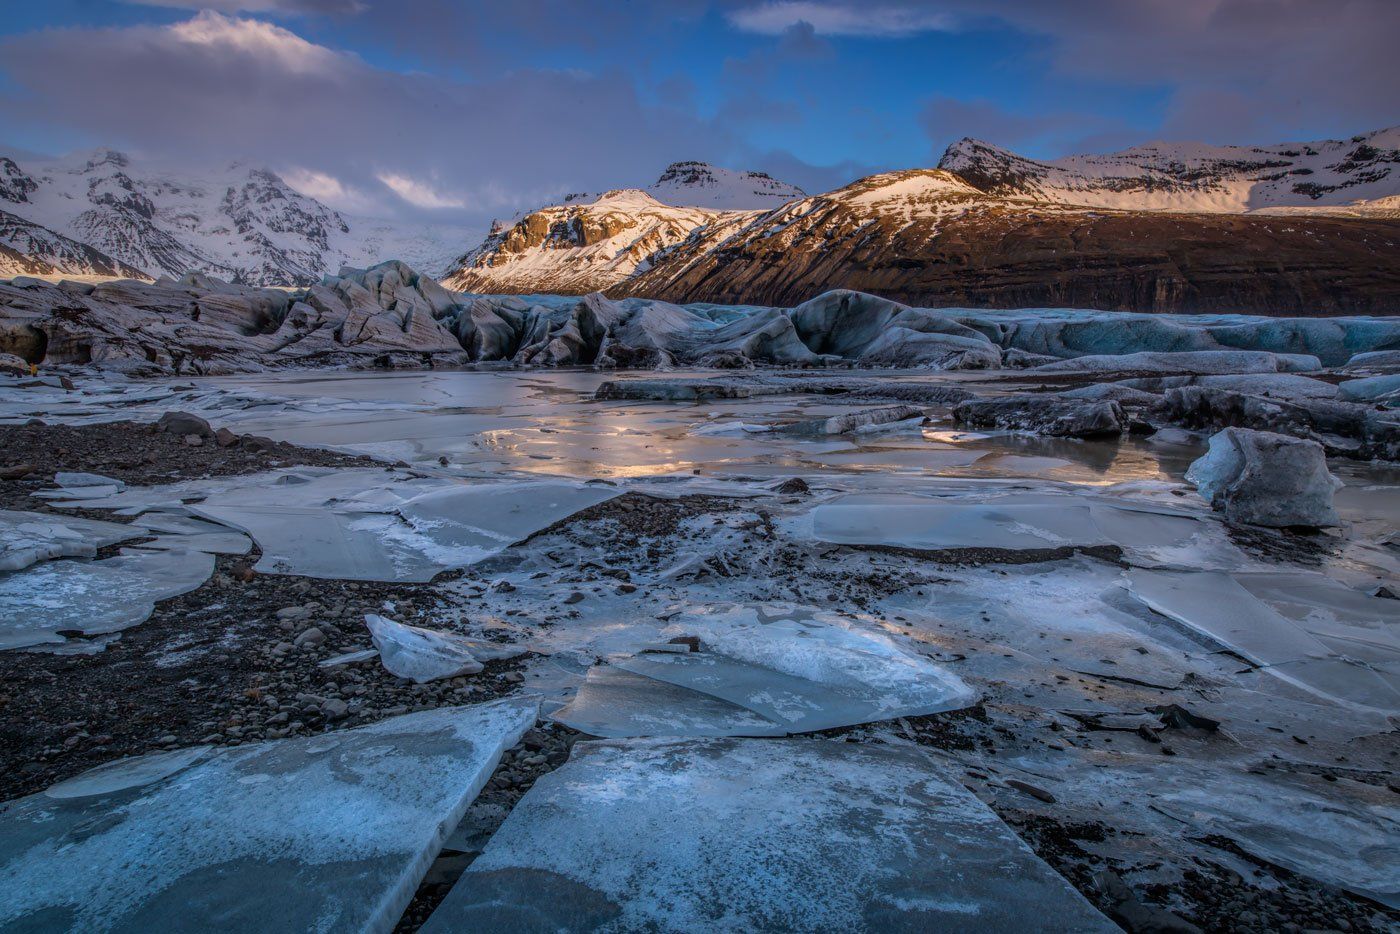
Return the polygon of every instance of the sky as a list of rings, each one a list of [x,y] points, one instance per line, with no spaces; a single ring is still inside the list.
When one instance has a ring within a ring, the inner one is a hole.
[[[1342,137],[1400,123],[1400,0],[507,0],[0,0],[0,151],[19,160],[106,146],[182,167],[250,160],[271,167],[297,188],[349,213],[481,225],[557,199],[563,193],[648,184],[672,161],[694,159],[738,169],[761,170],[815,193],[873,172],[935,164],[946,146],[968,135],[1038,158],[1113,150],[1158,139],[1262,143]]]

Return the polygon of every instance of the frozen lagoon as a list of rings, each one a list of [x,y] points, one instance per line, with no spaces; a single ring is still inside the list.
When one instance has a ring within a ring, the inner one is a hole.
[[[1241,872],[1241,857],[1193,840],[1220,831],[1251,857],[1387,905],[1395,902],[1393,831],[1399,818],[1383,783],[1395,766],[1400,604],[1372,593],[1396,582],[1400,473],[1384,464],[1334,461],[1342,529],[1311,536],[1229,529],[1181,478],[1205,444],[1195,433],[1083,441],[961,429],[932,404],[929,420],[823,438],[770,430],[879,405],[815,392],[677,402],[597,400],[598,372],[449,372],[377,374],[317,373],[197,380],[175,385],[79,381],[79,392],[28,390],[0,394],[3,417],[96,422],[188,410],[235,431],[376,456],[395,468],[299,469],[81,496],[81,506],[146,523],[166,538],[208,533],[202,522],[252,535],[266,575],[421,582],[449,607],[400,621],[526,650],[521,691],[542,695],[544,717],[578,725],[584,701],[594,736],[731,738],[725,742],[805,743],[804,728],[749,700],[755,689],[797,678],[815,730],[861,723],[841,746],[923,748],[931,780],[964,782],[997,813],[1073,823],[1087,815],[1116,831],[1094,849],[1133,884],[1180,882],[1182,869],[1205,857]],[[840,376],[953,386],[993,395],[1017,390],[1021,374],[845,374]],[[939,696],[903,697],[878,675],[910,658],[925,690],[941,681]],[[930,712],[975,706],[980,716],[956,721],[957,744],[925,737]],[[25,592],[24,574],[102,565],[58,553],[6,578]],[[1186,725],[1152,709],[1175,705],[1220,724],[1215,731]],[[1173,775],[1223,790],[1204,808]],[[706,815],[667,824],[680,840],[704,834]],[[1302,819],[1295,804],[1300,784],[1327,808]],[[775,493],[774,486],[801,476],[811,492]],[[590,794],[599,791],[597,756],[585,771]],[[724,676],[708,685],[689,669],[716,669]],[[1022,784],[1050,792],[1051,802],[1025,793]],[[564,857],[532,864],[559,871]]]

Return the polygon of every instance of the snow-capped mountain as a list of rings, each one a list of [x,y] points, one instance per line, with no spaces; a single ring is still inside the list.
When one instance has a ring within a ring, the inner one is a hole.
[[[738,172],[699,162],[677,162],[669,166],[654,184],[643,190],[663,204],[681,207],[701,207],[722,210],[747,210],[770,209],[806,195],[800,188],[777,180],[762,172]]]
[[[398,258],[436,274],[444,270],[466,236],[464,229],[438,229],[346,216],[291,188],[271,170],[237,163],[198,174],[140,167],[124,153],[103,149],[82,157],[23,163],[0,158],[0,209],[106,258],[106,264],[123,267],[120,274],[150,278],[200,272],[251,285],[306,285],[346,265],[365,266],[386,258]],[[56,273],[88,274],[103,263],[90,257],[78,263],[71,247],[31,254],[19,234],[0,234],[0,245],[53,266]],[[0,266],[0,274],[15,274],[12,259]],[[43,245],[32,235],[28,238],[36,248]]]
[[[1157,142],[1105,155],[1077,155],[1043,163],[968,137],[948,148],[939,164],[989,193],[1054,202],[1128,210],[1239,213],[1259,211],[1329,213],[1347,215],[1385,215],[1400,207],[1400,126],[1342,139],[1253,147]]]
[[[636,274],[607,290],[610,296],[656,298],[676,303],[705,302],[793,306],[837,287],[867,292],[921,307],[1070,307],[1153,312],[1300,314],[1393,314],[1400,310],[1400,266],[1395,260],[1400,224],[1394,219],[1110,209],[983,192],[957,174],[942,170],[913,170],[875,175],[836,190],[789,203],[772,212],[741,215],[734,222],[699,228],[682,242],[652,256]]]
[[[647,269],[653,256],[687,239],[698,229],[729,225],[805,196],[800,189],[755,172],[737,172],[697,162],[671,164],[653,185],[646,187],[567,196],[560,202],[519,216],[510,223],[497,222],[483,244],[460,258],[443,281],[447,287],[464,291],[496,293],[583,293],[607,288]]]

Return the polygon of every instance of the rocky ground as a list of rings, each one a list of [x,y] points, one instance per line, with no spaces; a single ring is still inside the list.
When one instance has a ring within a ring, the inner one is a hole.
[[[630,492],[544,529],[517,548],[537,555],[548,571],[515,573],[516,587],[487,568],[448,573],[427,584],[385,584],[263,575],[251,569],[258,556],[218,557],[215,575],[199,589],[158,605],[154,615],[93,656],[0,652],[0,801],[22,796],[113,758],[204,743],[230,745],[337,730],[415,710],[485,700],[520,691],[530,657],[487,663],[483,672],[417,685],[389,674],[378,660],[324,667],[325,659],[369,645],[365,613],[387,612],[400,622],[441,626],[444,619],[493,614],[542,629],[578,616],[578,604],[619,597],[659,607],[683,591],[645,584],[686,555],[698,556],[680,577],[735,600],[788,600],[849,613],[876,612],[888,596],[959,578],[977,567],[1066,558],[1068,553],[1008,555],[989,548],[940,553],[796,544],[776,526],[781,513],[813,494],[797,479],[775,484],[767,498],[688,495],[670,499]],[[1055,797],[1031,783],[992,781],[986,772],[968,765],[963,781],[1097,906],[1129,931],[1384,931],[1400,926],[1400,913],[1241,854],[1227,865],[1211,857],[1232,844],[1214,840],[1186,865],[1173,841],[1128,840],[1136,861],[1112,855],[1124,831],[1095,817],[1073,820],[1046,816],[1042,807]],[[36,424],[0,428],[0,507],[44,511],[52,508],[30,496],[60,469],[101,473],[135,485],[237,474],[296,464],[363,466],[364,459],[277,444],[166,431],[155,426],[118,423],[75,427]],[[510,751],[425,879],[397,930],[416,931],[533,781],[564,762],[580,733],[544,720]],[[993,716],[980,704],[972,709],[812,734],[862,743],[911,742],[942,752],[993,757],[1064,740],[1054,720]],[[1188,718],[1147,739],[1136,734],[1123,740],[1166,755],[1204,741]],[[1146,866],[1162,869],[1160,882],[1122,881]],[[585,558],[606,543],[604,560]],[[1092,555],[1116,563],[1118,554]]]

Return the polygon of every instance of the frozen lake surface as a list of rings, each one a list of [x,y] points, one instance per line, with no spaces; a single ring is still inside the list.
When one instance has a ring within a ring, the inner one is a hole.
[[[102,521],[8,512],[0,648],[98,652],[148,617],[155,602],[199,587],[220,555],[256,549],[259,575],[422,585],[439,600],[428,612],[386,606],[359,635],[360,650],[322,649],[329,671],[382,664],[415,681],[478,670],[493,658],[522,657],[520,693],[539,698],[541,717],[601,738],[531,791],[440,908],[439,929],[475,919],[556,920],[575,910],[622,931],[683,916],[693,930],[912,924],[953,916],[975,929],[1033,925],[979,880],[993,865],[1077,930],[1111,928],[996,815],[1112,827],[1095,850],[1137,884],[1174,883],[1203,857],[1240,872],[1246,860],[1201,840],[1221,835],[1249,857],[1391,907],[1400,905],[1400,809],[1393,791],[1400,692],[1400,573],[1400,467],[1332,459],[1341,527],[1311,534],[1232,527],[1183,479],[1207,435],[1176,429],[1097,440],[958,428],[943,405],[865,429],[821,435],[809,425],[887,403],[826,392],[832,378],[972,390],[991,399],[1035,386],[1036,377],[1004,372],[811,371],[796,391],[671,401],[595,398],[609,374],[592,371],[465,370],[417,372],[294,372],[156,382],[78,379],[77,390],[0,388],[0,421],[95,423],[189,411],[233,432],[374,457],[380,464],[349,468],[282,466],[268,472],[134,488],[93,478],[45,493],[50,506],[94,510],[143,530],[141,541],[98,557],[130,536]],[[383,892],[361,894],[336,917],[375,918],[397,909],[438,846],[434,820],[455,820],[518,731],[513,721],[483,741],[460,782],[434,785],[411,842],[345,852]],[[30,802],[0,818],[0,830],[24,821],[27,842],[7,848],[0,881],[64,872],[59,838],[106,806],[89,797],[82,805]],[[197,765],[173,786],[112,800],[123,823],[108,834],[138,833],[142,807],[161,816],[202,781],[211,800],[246,800],[218,775],[247,769],[237,757]],[[91,917],[163,917],[169,895],[136,895]],[[773,840],[792,855],[763,886],[751,878]],[[79,896],[47,889],[3,920]],[[749,380],[748,375],[681,371],[649,379]],[[271,865],[254,852],[229,852],[208,865]],[[729,915],[712,910],[718,892],[736,893]],[[833,876],[843,846],[859,855]],[[560,900],[537,910],[540,890]]]

